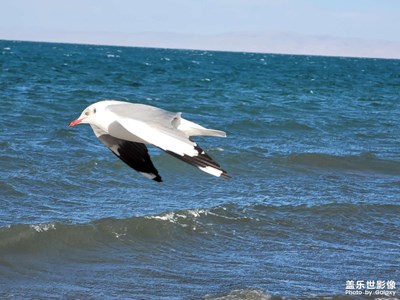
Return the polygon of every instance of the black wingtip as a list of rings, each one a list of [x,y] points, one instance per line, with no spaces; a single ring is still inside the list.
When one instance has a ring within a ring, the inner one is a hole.
[[[221,175],[220,177],[225,178],[223,179],[228,179],[228,180],[233,178],[224,171]]]
[[[194,156],[183,155],[183,156],[168,150],[166,150],[167,153],[173,156],[178,159],[183,161],[191,165],[196,167],[205,172],[215,176],[220,177],[227,179],[231,179],[231,176],[227,174],[228,173],[204,151],[197,145],[195,145],[194,149],[198,151],[198,155]],[[206,167],[210,167],[216,171],[220,171],[222,173],[218,174],[216,173],[218,172],[208,172]]]
[[[158,182],[163,182],[162,178],[158,175],[152,179],[155,181]]]

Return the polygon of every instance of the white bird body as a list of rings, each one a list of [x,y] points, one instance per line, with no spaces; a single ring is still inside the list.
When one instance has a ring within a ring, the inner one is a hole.
[[[216,176],[229,177],[225,171],[194,142],[189,137],[194,136],[209,136],[226,137],[225,132],[206,128],[182,118],[180,113],[171,112],[152,106],[112,100],[104,100],[88,106],[77,120],[71,122],[70,127],[82,123],[90,124],[96,136],[115,154],[127,164],[147,177],[160,182],[161,178],[151,161],[145,144],[152,144],[177,158],[197,167],[203,171]]]

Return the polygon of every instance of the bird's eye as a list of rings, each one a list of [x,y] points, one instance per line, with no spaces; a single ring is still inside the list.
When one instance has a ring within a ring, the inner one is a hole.
[[[89,111],[86,111],[85,114],[87,117],[89,115]]]
[[[96,113],[96,108],[94,108],[93,113]]]

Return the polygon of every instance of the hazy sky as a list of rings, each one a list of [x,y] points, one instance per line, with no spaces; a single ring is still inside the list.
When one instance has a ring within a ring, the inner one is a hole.
[[[161,45],[165,36],[158,39],[154,34],[169,33],[180,34],[176,41],[178,48],[186,37],[199,37],[198,44],[205,43],[203,48],[207,48],[207,39],[211,49],[216,46],[216,35],[230,34],[230,38],[237,33],[236,43],[240,44],[240,36],[253,34],[253,41],[246,40],[246,43],[255,43],[255,36],[259,36],[259,42],[268,39],[265,34],[274,34],[273,43],[278,43],[276,33],[286,37],[285,47],[296,47],[299,40],[293,44],[291,40],[300,37],[308,38],[308,42],[326,39],[339,39],[341,44],[352,43],[357,44],[359,40],[371,41],[368,45],[374,46],[372,41],[386,41],[396,49],[400,44],[400,0],[223,0],[113,0],[0,0],[0,39],[48,40],[53,41],[80,42],[107,44],[152,44],[152,39]],[[146,33],[151,33],[153,38],[145,37]],[[382,45],[383,48],[388,47],[387,43]],[[166,46],[171,47],[170,40]],[[213,44],[208,38],[213,38]],[[127,41],[128,36],[132,37]]]

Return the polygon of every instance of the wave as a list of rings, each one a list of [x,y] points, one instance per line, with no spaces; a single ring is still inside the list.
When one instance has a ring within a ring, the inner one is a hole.
[[[291,154],[287,156],[272,159],[277,163],[282,164],[296,166],[302,166],[323,169],[334,169],[354,171],[377,172],[377,173],[394,174],[400,175],[400,162],[394,160],[382,159],[371,153],[362,153],[358,155],[348,155],[342,156],[319,153],[302,153],[298,154]]]
[[[206,300],[229,300],[248,299],[266,300],[277,299],[283,299],[285,298],[276,297],[270,296],[272,295],[267,294],[260,290],[252,289],[239,289],[237,290],[233,290],[227,294],[226,295],[222,295],[216,296],[207,295],[203,298]]]
[[[269,238],[284,236],[291,232],[314,233],[316,226],[321,230],[335,228],[339,231],[347,231],[350,226],[355,223],[375,224],[374,231],[393,229],[395,234],[399,225],[397,217],[400,213],[400,206],[393,204],[374,205],[370,204],[341,204],[333,203],[314,206],[301,205],[295,206],[290,205],[280,206],[257,204],[246,206],[241,206],[237,204],[228,204],[207,209],[193,209],[172,211],[156,215],[138,216],[123,219],[107,218],[97,220],[84,224],[70,224],[55,222],[36,224],[19,224],[11,225],[0,228],[0,254],[4,253],[39,252],[44,249],[48,250],[68,247],[76,249],[86,249],[119,242],[128,243],[144,242],[157,243],[172,241],[177,244],[185,244],[190,236],[196,235],[217,237],[221,239],[235,237],[236,232],[241,232],[251,235],[263,234],[268,233]],[[362,236],[370,233],[359,231]]]
[[[299,296],[291,297],[286,296],[272,295],[261,290],[255,289],[236,289],[238,290],[233,290],[226,294],[222,295],[206,295],[202,298],[205,300],[251,300],[249,299],[256,300],[289,300],[293,299],[308,300],[320,300],[325,299],[338,300],[361,299],[363,298],[346,296],[342,295],[337,295],[327,296],[329,295],[309,297],[305,296]],[[389,299],[399,299],[398,297]]]
[[[168,212],[157,215],[131,217],[124,219],[108,218],[97,220],[84,224],[47,223],[33,224],[16,224],[0,228],[0,253],[9,251],[13,252],[24,251],[39,251],[44,248],[51,247],[69,247],[78,248],[95,247],[99,245],[111,243],[118,241],[129,242],[134,242],[138,240],[159,241],[171,239],[182,239],[188,234],[209,234],[210,227],[205,224],[209,221],[222,223],[227,222],[242,221],[247,219],[247,217],[230,212],[224,207],[209,209],[193,209]]]
[[[241,300],[239,299],[248,300],[289,300],[293,299],[302,300],[326,300],[330,299],[332,300],[355,299],[378,299],[373,296],[357,297],[343,296],[342,294],[338,294],[318,296],[294,296],[272,295],[263,291],[256,289],[236,289],[238,290],[233,290],[226,294],[217,296],[213,295],[207,295],[202,298],[205,300]],[[396,300],[400,298],[396,297],[391,298],[383,298],[388,299]],[[384,291],[383,293],[388,293],[388,291]]]

